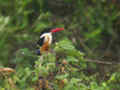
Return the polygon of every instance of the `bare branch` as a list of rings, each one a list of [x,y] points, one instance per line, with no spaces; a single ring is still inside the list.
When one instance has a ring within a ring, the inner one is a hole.
[[[120,64],[120,63],[109,62],[107,61],[95,60],[89,59],[85,59],[85,61],[90,62],[101,64],[111,65],[114,64]]]

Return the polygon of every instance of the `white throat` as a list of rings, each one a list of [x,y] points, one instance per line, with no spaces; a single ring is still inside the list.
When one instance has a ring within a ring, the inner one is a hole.
[[[41,35],[40,38],[43,38],[44,36],[44,43],[48,41],[49,45],[52,43],[52,33],[45,33]]]

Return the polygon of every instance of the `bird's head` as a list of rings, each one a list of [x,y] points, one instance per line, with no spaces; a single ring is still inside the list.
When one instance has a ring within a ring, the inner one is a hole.
[[[63,28],[49,28],[45,29],[45,30],[41,32],[39,42],[38,40],[37,45],[39,45],[41,47],[45,46],[45,44],[51,45],[51,44],[53,40],[54,35],[52,35],[56,32],[63,31],[65,29]]]
[[[40,38],[41,39],[43,39],[43,42],[41,43],[44,43],[48,41],[49,44],[51,44],[53,39],[53,34],[56,32],[63,31],[65,29],[63,28],[51,28],[53,29],[49,28],[45,30],[41,33]]]

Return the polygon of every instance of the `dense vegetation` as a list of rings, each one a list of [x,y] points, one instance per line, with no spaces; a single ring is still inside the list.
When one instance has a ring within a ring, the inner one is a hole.
[[[120,57],[120,42],[119,38],[120,34],[119,27],[120,29],[120,9],[119,4],[120,4],[119,0],[11,0],[13,1],[7,0],[3,0],[5,1],[0,0],[0,90],[120,90]],[[63,27],[65,28],[64,32],[61,32],[55,35],[56,36],[54,44],[50,47],[55,51],[51,53],[46,53],[41,56],[37,56],[35,53],[36,49],[36,42],[39,38],[40,32],[48,27]]]

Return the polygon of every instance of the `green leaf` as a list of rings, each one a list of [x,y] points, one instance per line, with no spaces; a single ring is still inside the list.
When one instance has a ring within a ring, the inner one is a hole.
[[[62,80],[68,77],[69,75],[70,74],[66,74],[62,75],[57,75],[55,78],[59,80]]]
[[[67,59],[65,59],[69,62],[78,62],[78,58],[77,60],[76,58],[71,56],[67,56]]]
[[[81,80],[77,78],[72,78],[70,82],[74,84],[79,84],[77,83],[81,81]]]

